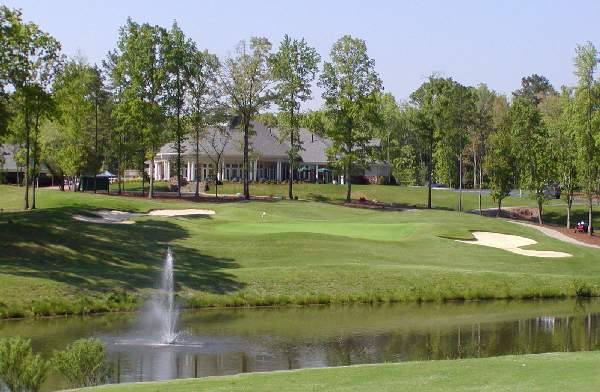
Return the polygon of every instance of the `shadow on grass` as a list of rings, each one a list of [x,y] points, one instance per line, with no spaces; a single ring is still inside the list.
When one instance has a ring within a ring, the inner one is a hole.
[[[115,288],[132,289],[154,288],[158,279],[167,245],[171,245],[176,258],[176,280],[179,287],[215,293],[227,293],[243,288],[243,284],[236,281],[234,276],[226,270],[239,267],[234,260],[214,257],[201,253],[200,249],[170,244],[174,241],[188,238],[188,231],[176,223],[167,220],[144,218],[131,225],[111,225],[80,222],[71,218],[73,214],[83,212],[77,208],[57,208],[27,212],[7,213],[0,217],[0,243],[4,244],[0,264],[0,273],[31,277],[38,277],[68,284],[83,289],[99,293]]]

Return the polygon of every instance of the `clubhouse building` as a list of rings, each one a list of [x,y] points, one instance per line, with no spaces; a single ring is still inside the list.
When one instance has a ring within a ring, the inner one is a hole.
[[[270,181],[287,181],[289,177],[288,151],[289,146],[285,141],[281,142],[276,128],[268,128],[260,123],[253,123],[254,134],[251,138],[249,157],[250,161],[249,177],[251,181],[263,182]],[[344,184],[346,180],[343,174],[332,170],[328,165],[326,150],[332,143],[328,140],[317,136],[305,129],[300,129],[300,134],[303,150],[299,152],[299,159],[294,175],[294,180],[309,182]],[[196,150],[194,142],[187,139],[182,146],[182,176],[189,181],[197,180],[202,181],[213,177],[213,162],[216,156],[214,149],[206,140],[201,140],[202,146],[198,149],[200,163],[197,168],[195,162]],[[219,165],[219,171],[215,174],[219,180],[235,182],[242,180],[243,156],[243,135],[239,130],[230,129],[231,135],[225,144]],[[166,180],[175,175],[177,153],[173,142],[163,146],[155,157],[154,177],[159,180]],[[362,172],[355,175],[363,181],[374,183],[379,176],[389,176],[391,167],[385,163],[375,163]],[[222,144],[216,148],[220,152]]]

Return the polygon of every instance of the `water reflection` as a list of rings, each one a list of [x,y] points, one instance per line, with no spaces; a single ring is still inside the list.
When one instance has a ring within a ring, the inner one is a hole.
[[[62,348],[76,338],[92,336],[99,337],[107,343],[113,365],[112,382],[146,381],[263,371],[370,363],[492,356],[497,355],[599,349],[599,333],[600,301],[564,301],[454,303],[448,304],[413,304],[370,306],[206,310],[182,313],[180,327],[188,336],[186,340],[194,342],[192,346],[154,346],[117,344],[120,340],[144,337],[148,332],[132,314],[63,319],[0,322],[0,336],[18,334],[32,338],[35,348],[48,357],[53,350]],[[45,389],[59,388],[60,384],[56,378],[51,377]]]

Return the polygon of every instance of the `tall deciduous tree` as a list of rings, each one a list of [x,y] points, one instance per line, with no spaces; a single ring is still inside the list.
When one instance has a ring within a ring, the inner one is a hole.
[[[117,48],[110,52],[105,63],[110,79],[114,100],[114,115],[117,123],[115,129],[117,133],[114,137],[118,166],[122,167],[123,154],[130,149],[124,147],[131,133],[141,135],[141,140],[137,140],[137,148],[142,147],[150,160],[150,185],[148,197],[152,199],[154,188],[154,158],[160,147],[167,138],[165,130],[165,110],[161,104],[164,97],[164,87],[166,80],[162,46],[165,40],[166,31],[162,27],[145,24],[139,24],[128,19],[125,25],[120,28]]]
[[[496,216],[500,218],[501,212],[502,200],[508,196],[514,184],[514,180],[515,160],[512,154],[513,150],[510,130],[503,126],[499,131],[492,134],[488,140],[487,147],[488,151],[484,166],[490,188],[492,200],[497,203],[498,207]]]
[[[271,71],[268,62],[270,56],[271,44],[266,38],[252,37],[249,43],[241,41],[236,48],[235,53],[224,61],[219,78],[222,89],[227,98],[227,103],[232,110],[240,119],[240,125],[243,136],[243,191],[245,199],[250,199],[249,184],[249,164],[250,138],[253,134],[251,122],[261,111],[269,106],[272,99],[271,85],[272,81]]]
[[[557,181],[560,187],[561,195],[564,199],[566,204],[566,227],[571,228],[571,210],[574,199],[574,195],[577,185],[577,163],[581,158],[577,148],[576,135],[575,107],[572,94],[572,89],[563,87],[560,95],[549,97],[545,102],[540,105],[544,120],[548,127],[554,157],[556,158],[556,171]]]
[[[277,53],[271,57],[270,62],[272,67],[273,77],[276,82],[275,93],[275,100],[279,108],[278,125],[280,132],[280,137],[289,140],[288,154],[289,162],[288,188],[288,197],[293,200],[293,176],[299,152],[302,148],[299,132],[301,115],[301,104],[311,98],[311,85],[316,76],[320,57],[316,50],[308,45],[304,39],[298,40],[285,35]]]
[[[476,100],[476,108],[473,126],[471,130],[470,138],[473,157],[473,188],[479,190],[478,195],[478,207],[480,215],[482,214],[482,199],[483,177],[483,163],[486,152],[487,141],[494,128],[493,119],[494,105],[497,95],[484,84],[480,84],[477,88],[473,89]]]
[[[78,57],[69,61],[63,68],[54,81],[53,87],[57,110],[57,123],[58,133],[50,136],[50,142],[54,144],[54,160],[62,172],[73,179],[80,174],[93,172],[97,174],[98,164],[98,151],[96,142],[100,127],[100,101],[96,107],[96,100],[101,100],[96,95],[95,89],[100,77],[94,68],[87,64],[83,58]]]
[[[324,108],[326,116],[330,118],[329,126],[325,128],[325,134],[332,141],[332,145],[328,150],[329,159],[337,166],[343,170],[347,187],[346,202],[351,202],[351,177],[356,167],[367,163],[371,157],[371,144],[375,130],[380,124],[379,100],[382,87],[382,82],[375,70],[375,61],[369,57],[365,41],[346,35],[333,44],[330,54],[330,62],[326,62],[319,83],[323,90]]]
[[[411,102],[417,110],[414,121],[416,129],[422,142],[427,168],[428,192],[428,208],[431,208],[431,190],[435,167],[438,177],[445,178],[451,183],[454,173],[459,173],[459,187],[462,187],[462,154],[467,142],[468,128],[472,123],[472,119],[475,109],[473,96],[469,89],[449,78],[431,77],[411,94]],[[461,198],[459,198],[459,207],[460,209]]]
[[[177,190],[178,196],[181,196],[182,174],[181,156],[184,151],[183,145],[186,134],[185,127],[182,121],[189,114],[187,109],[186,98],[189,93],[191,86],[191,69],[196,49],[195,45],[183,32],[175,22],[165,36],[165,43],[162,45],[166,79],[165,87],[166,93],[165,101],[168,115],[174,120],[173,135],[177,157],[176,161],[177,173]]]
[[[218,123],[211,126],[206,133],[205,142],[200,144],[199,147],[203,149],[211,162],[214,171],[215,197],[218,198],[218,187],[219,181],[218,174],[220,171],[224,152],[231,139],[231,131],[229,128],[229,124]]]
[[[207,52],[194,51],[190,67],[190,85],[189,100],[191,131],[190,135],[194,143],[195,163],[195,196],[199,198],[199,183],[198,172],[200,165],[200,159],[201,139],[205,136],[209,137],[212,135],[206,135],[209,126],[226,120],[226,112],[217,87],[217,77],[219,66],[218,57]],[[218,173],[218,163],[215,169]],[[215,183],[218,181],[215,176]]]
[[[541,114],[533,101],[518,97],[512,104],[509,110],[508,119],[513,141],[513,149],[518,153],[514,154],[519,157],[517,162],[521,168],[522,182],[531,193],[537,203],[539,212],[538,217],[539,224],[543,224],[543,206],[548,197],[548,189],[554,177],[554,156],[549,139],[548,131],[541,118]]]
[[[590,41],[585,44],[577,46],[575,60],[575,73],[578,79],[578,85],[575,95],[575,100],[578,126],[577,129],[577,140],[580,151],[584,154],[584,160],[579,160],[581,168],[579,175],[581,184],[588,203],[588,233],[591,235],[593,231],[592,216],[593,218],[593,208],[594,184],[597,178],[598,172],[598,164],[596,156],[598,152],[598,128],[595,114],[597,113],[597,98],[595,90],[596,84],[594,76],[598,63],[598,51]]]
[[[521,83],[521,88],[513,92],[513,96],[516,98],[523,98],[529,100],[537,106],[545,99],[549,97],[558,94],[548,79],[544,76],[533,74],[522,78]]]
[[[2,73],[6,83],[14,89],[17,106],[17,110],[21,112],[23,129],[19,134],[25,148],[25,183],[24,208],[29,209],[29,190],[31,183],[31,168],[32,162],[37,165],[36,160],[31,160],[38,154],[31,148],[37,148],[39,131],[39,121],[48,107],[49,93],[47,89],[60,63],[60,43],[50,35],[40,30],[38,26],[30,22],[22,22],[20,11],[11,11],[4,7],[0,15],[7,18],[1,21],[2,31],[9,34],[0,39],[1,55],[3,60]]]

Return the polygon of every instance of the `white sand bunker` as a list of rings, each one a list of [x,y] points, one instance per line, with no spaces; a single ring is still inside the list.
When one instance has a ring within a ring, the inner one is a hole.
[[[102,224],[131,224],[135,223],[131,218],[139,216],[152,216],[171,217],[197,215],[214,215],[216,211],[204,209],[186,209],[172,210],[166,209],[164,210],[153,210],[146,214],[140,213],[136,213],[114,210],[99,210],[94,212],[96,217],[85,216],[76,214],[72,216],[76,220],[84,222]]]
[[[148,215],[153,216],[158,216],[171,217],[178,216],[199,215],[214,215],[216,211],[204,209],[190,209],[168,210],[164,210],[154,210],[149,212]]]
[[[72,216],[74,219],[79,221],[91,223],[104,224],[132,224],[136,222],[128,219],[141,214],[130,213],[122,211],[112,210],[98,210],[93,213],[98,217],[94,217],[79,215],[77,214]]]
[[[525,237],[519,236],[488,232],[478,232],[480,231],[472,233],[476,240],[456,240],[459,242],[470,244],[479,245],[502,249],[506,250],[510,252],[522,255],[535,257],[558,258],[571,257],[572,255],[568,253],[552,251],[542,251],[521,249],[521,247],[536,244],[536,241]]]

